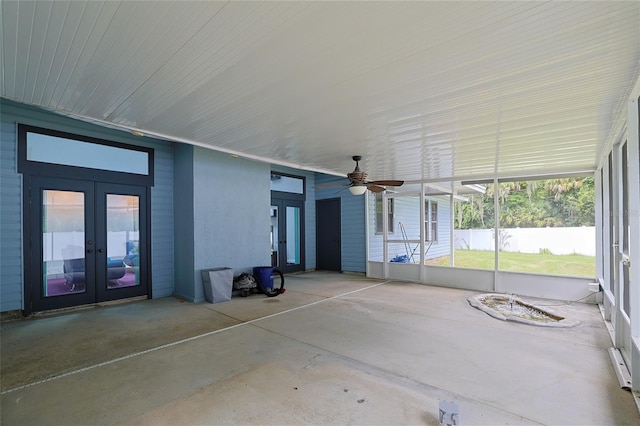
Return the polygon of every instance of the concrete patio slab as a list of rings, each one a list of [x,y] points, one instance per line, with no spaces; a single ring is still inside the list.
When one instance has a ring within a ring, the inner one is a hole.
[[[548,329],[497,320],[471,307],[465,299],[474,292],[397,282],[387,282],[340,274],[310,273],[287,277],[287,293],[272,299],[257,295],[217,304],[192,304],[173,299],[153,300],[2,324],[2,424],[438,424],[438,404],[445,399],[457,403],[463,424],[640,425],[640,417],[630,393],[619,388],[606,351],[611,344],[597,306],[547,301],[566,314],[580,319],[580,326],[564,329]],[[40,347],[38,356],[29,356],[32,347]]]

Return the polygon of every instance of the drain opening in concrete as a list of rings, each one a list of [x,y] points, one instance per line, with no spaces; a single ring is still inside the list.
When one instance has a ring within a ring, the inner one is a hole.
[[[497,294],[483,294],[474,296],[468,298],[470,305],[484,312],[497,319],[509,321],[513,321],[532,325],[550,327],[572,327],[580,323],[577,321],[572,321],[551,311],[527,302],[513,295]]]

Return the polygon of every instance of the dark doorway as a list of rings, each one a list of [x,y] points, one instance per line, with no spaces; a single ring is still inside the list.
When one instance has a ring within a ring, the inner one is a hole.
[[[316,200],[316,209],[317,221],[316,230],[317,252],[317,261],[316,268],[320,270],[341,271],[341,201],[339,197],[334,199],[320,200]]]

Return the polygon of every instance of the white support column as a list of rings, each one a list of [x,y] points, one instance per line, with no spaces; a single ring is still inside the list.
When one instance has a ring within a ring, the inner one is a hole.
[[[595,212],[594,222],[596,233],[596,279],[600,284],[600,288],[604,287],[605,283],[604,272],[604,247],[603,238],[605,234],[603,231],[604,229],[604,220],[602,214],[604,206],[604,192],[602,188],[602,168],[595,170],[593,177],[593,184],[595,192],[595,198],[594,202]],[[596,302],[603,305],[604,295],[601,293],[596,296]],[[602,309],[606,312],[606,307]]]
[[[370,224],[369,219],[370,221],[369,210],[369,193],[364,193],[365,201],[365,273],[368,278],[370,275],[369,256],[370,244]]]
[[[425,210],[425,197],[426,185],[421,183],[420,202],[420,218],[421,222],[420,233],[420,263],[419,278],[421,283],[426,283],[426,279],[427,277],[425,249],[426,245],[425,241],[426,239],[426,217],[427,213]]]
[[[605,300],[610,300],[610,304],[605,302],[605,319],[611,321],[613,308],[612,307],[615,303],[615,298],[610,289],[613,281],[613,271],[611,270],[612,258],[613,236],[610,231],[612,228],[612,204],[609,200],[612,195],[612,186],[610,176],[612,172],[608,161],[603,162],[603,174],[602,179],[603,183],[602,187],[603,195],[602,199],[603,217],[603,237],[602,241],[603,251],[603,271]]]
[[[454,201],[453,187],[450,196],[450,227],[449,225],[450,231],[450,267],[454,267],[455,263],[455,252],[454,229],[455,221],[454,207],[455,199]]]
[[[596,261],[596,278],[603,286],[605,281],[604,274],[604,246],[603,241],[604,234],[603,230],[606,229],[604,225],[604,218],[603,214],[604,210],[604,201],[605,193],[603,189],[602,169],[595,170],[594,176],[595,198],[595,220],[594,220],[596,236],[596,245],[595,249]]]
[[[382,192],[382,208],[383,248],[383,279],[389,279],[388,239],[388,200],[386,192]]]
[[[494,292],[500,292],[499,273],[498,275],[499,263],[499,212],[499,185],[498,180],[495,176],[493,181],[494,189],[494,247]]]

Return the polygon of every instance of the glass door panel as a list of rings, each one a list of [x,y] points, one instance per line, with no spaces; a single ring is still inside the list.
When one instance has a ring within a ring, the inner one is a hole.
[[[69,294],[85,292],[85,196],[84,192],[44,189],[42,194],[42,270],[44,275],[42,281],[42,293],[44,297],[52,297]]]
[[[622,206],[621,230],[620,242],[621,241],[620,253],[622,273],[621,272],[622,296],[622,307],[627,316],[631,318],[630,299],[630,232],[629,207],[629,179],[628,144],[626,141],[621,148],[621,202]]]
[[[300,207],[286,206],[286,231],[287,235],[286,244],[286,262],[287,266],[297,266],[301,264],[300,229]]]
[[[278,248],[279,244],[278,233],[278,206],[271,205],[270,210],[270,233],[271,255],[271,266],[276,267],[278,266]]]
[[[104,301],[137,296],[146,295],[148,286],[147,259],[148,235],[146,221],[147,212],[146,191],[144,187],[115,184],[101,184],[96,184],[96,234],[98,251],[97,260],[100,266],[97,277],[98,282],[97,291],[99,301]]]
[[[284,273],[296,272],[304,270],[304,214],[303,208],[304,202],[299,200],[283,199],[273,198],[270,212],[271,220],[270,230],[271,240],[272,266],[276,266]]]
[[[92,183],[56,178],[30,177],[24,181],[29,188],[28,225],[25,231],[31,249],[25,260],[25,308],[27,312],[55,309],[82,304],[92,303],[95,299],[95,241],[92,218],[94,213],[94,187]]]
[[[129,195],[107,194],[106,212],[107,230],[107,288],[128,287],[140,285],[139,257],[140,217],[139,196]]]

